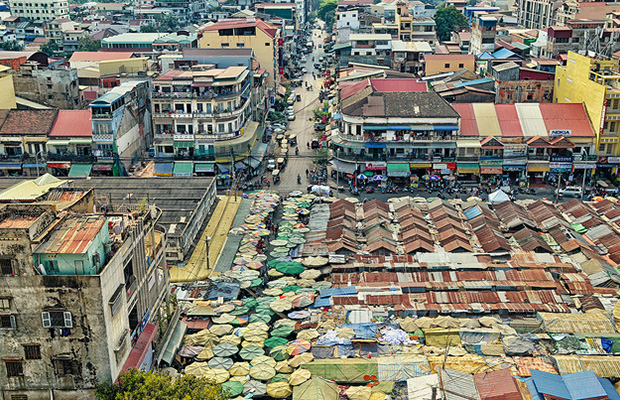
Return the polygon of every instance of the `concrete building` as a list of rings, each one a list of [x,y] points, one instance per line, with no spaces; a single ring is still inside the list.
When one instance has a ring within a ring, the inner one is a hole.
[[[153,134],[151,122],[151,87],[149,81],[139,81],[135,80],[122,84],[90,103],[93,138],[93,153],[97,159],[98,164],[104,164],[108,167],[107,172],[114,175],[125,176],[131,165],[136,162],[153,142]]]
[[[523,67],[513,62],[509,62],[493,66],[491,74],[495,82],[496,104],[535,103],[549,103],[553,101],[553,93],[555,73]]]
[[[154,51],[153,46],[155,41],[169,34],[166,33],[126,33],[106,38],[101,41],[102,51],[125,51],[140,54],[151,55]]]
[[[200,29],[198,42],[200,48],[252,48],[261,66],[267,73],[267,86],[274,89],[284,71],[283,39],[281,40],[280,30],[259,19],[243,19],[239,20],[227,20],[208,25]]]
[[[359,11],[356,9],[346,9],[348,10],[336,11],[336,29],[339,30],[345,28],[355,31],[359,30],[360,25],[359,20]]]
[[[425,75],[428,76],[449,72],[455,72],[465,68],[471,71],[475,72],[475,56],[472,54],[456,54],[434,55],[430,54],[424,56],[425,68]]]
[[[0,65],[0,93],[2,93],[2,96],[0,96],[0,109],[6,110],[7,109],[16,108],[16,102],[13,79],[12,75],[10,72],[11,68],[4,66]]]
[[[50,21],[57,18],[68,18],[69,14],[68,2],[64,0],[10,0],[9,3],[10,10],[13,17],[19,17],[34,21]]]
[[[617,60],[592,59],[569,51],[566,66],[557,66],[554,90],[554,102],[563,103],[583,103],[587,111],[597,136],[596,148],[598,156],[612,156],[606,159],[605,166],[609,171],[616,169],[620,161],[617,157],[620,150],[619,144],[620,136],[620,75]],[[613,162],[607,162],[610,158]]]
[[[129,215],[108,210],[107,214],[92,214],[93,208],[98,209],[92,190],[69,189],[56,185],[65,183],[45,174],[36,180],[22,182],[0,193],[3,202],[28,199],[34,204],[5,205],[0,212],[0,235],[3,239],[1,272],[2,326],[0,333],[0,351],[4,364],[0,371],[0,385],[4,398],[56,399],[80,399],[93,398],[96,383],[114,381],[121,371],[131,368],[149,370],[160,336],[157,325],[166,327],[169,278],[166,265],[166,233],[157,226],[162,212],[154,206],[134,207]],[[54,187],[42,196],[39,187]],[[62,198],[74,199],[70,201],[54,200]]]
[[[471,54],[477,55],[485,51],[492,52],[495,50],[496,31],[498,22],[495,17],[482,14],[475,16],[472,25],[470,45],[468,51]]]
[[[343,174],[358,174],[364,171],[377,171],[392,178],[403,179],[408,183],[411,172],[427,171],[435,161],[439,164],[450,162],[454,173],[454,154],[459,127],[460,117],[450,104],[435,92],[427,92],[426,83],[410,79],[368,79],[341,85],[341,112],[342,118],[340,128],[332,133],[332,142],[335,147],[336,160],[333,164],[336,171]],[[439,166],[447,171],[449,166]]]
[[[529,29],[545,29],[553,25],[555,16],[554,9],[554,0],[516,0],[515,4],[517,8],[517,16],[519,25]]]
[[[340,61],[341,65],[346,66],[349,62],[353,62],[365,64],[376,65],[391,66],[391,47],[392,36],[388,33],[374,34],[350,34],[350,56],[340,57]]]
[[[29,62],[20,66],[20,69],[13,74],[15,93],[18,96],[32,101],[63,109],[80,109],[84,105],[82,96],[79,89],[78,78],[78,74],[76,69],[56,69],[42,68],[42,66],[36,63]]]
[[[408,42],[404,42],[400,40],[394,40],[392,43],[392,64],[391,68],[397,71],[418,74],[424,70],[423,60],[425,56],[432,54],[432,49],[429,44],[423,41]]]

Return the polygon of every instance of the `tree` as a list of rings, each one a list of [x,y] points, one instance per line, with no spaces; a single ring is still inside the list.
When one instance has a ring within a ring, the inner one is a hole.
[[[140,33],[153,33],[157,32],[157,28],[155,26],[151,25],[142,25],[140,28]]]
[[[165,15],[160,21],[159,26],[159,30],[160,32],[164,32],[173,31],[177,29],[179,25],[178,20],[177,18],[171,15]]]
[[[334,23],[335,11],[337,7],[337,0],[321,0],[319,8],[317,12],[317,16],[325,22],[325,28],[330,32]]]
[[[192,375],[181,375],[173,380],[170,376],[151,372],[144,373],[136,369],[132,369],[127,372],[121,374],[116,384],[101,384],[96,388],[95,395],[97,400],[220,400],[225,400],[227,397],[222,390],[221,386],[212,384],[203,378],[198,378]]]
[[[2,43],[2,49],[8,51],[20,51],[24,48],[23,47],[20,43],[15,40],[11,40]]]
[[[98,51],[101,47],[101,41],[99,40],[94,40],[89,37],[83,37],[79,42],[79,51],[92,51],[90,52]]]
[[[436,24],[437,36],[442,41],[449,40],[452,32],[454,31],[456,27],[463,27],[468,26],[468,22],[464,15],[457,9],[453,6],[438,9],[434,17]]]
[[[49,57],[53,56],[60,51],[60,47],[59,46],[56,42],[52,40],[40,46],[40,50],[44,53]]]

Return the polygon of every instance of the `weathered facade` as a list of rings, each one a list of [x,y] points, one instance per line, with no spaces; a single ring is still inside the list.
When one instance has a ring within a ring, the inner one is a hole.
[[[78,75],[76,69],[60,69],[56,70],[48,69],[39,69],[37,65],[26,63],[13,75],[15,95],[29,100],[48,105],[55,108],[64,109],[80,109],[84,107],[83,99],[79,90]]]

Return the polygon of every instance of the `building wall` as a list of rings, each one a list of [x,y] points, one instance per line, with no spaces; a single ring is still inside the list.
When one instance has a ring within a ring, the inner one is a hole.
[[[26,99],[62,109],[81,109],[83,106],[83,101],[79,88],[77,70],[75,69],[64,70],[36,69],[31,66],[22,66],[20,70],[13,76],[14,80],[15,94]]]
[[[513,81],[503,81],[497,83],[496,91],[497,95],[496,102],[502,104],[508,104],[532,102],[537,103],[551,103],[553,98],[554,81],[550,80],[545,81],[533,80],[517,80]]]
[[[134,58],[126,60],[117,60],[105,61],[99,62],[99,69],[101,76],[125,73],[131,73],[133,74],[142,72],[146,73],[148,66],[148,58],[144,57]]]
[[[277,46],[278,42],[278,36],[272,38],[257,28],[255,36],[220,36],[218,31],[204,31],[198,42],[198,48],[221,48],[222,44],[226,44],[230,48],[237,48],[239,44],[243,44],[243,48],[252,48],[262,68],[266,69],[268,73],[267,84],[270,87],[274,87],[277,80],[278,69],[277,64],[278,50]]]
[[[16,108],[16,101],[14,89],[13,78],[11,75],[0,75],[0,93],[2,94],[0,97],[0,109],[7,109]]]
[[[428,76],[436,74],[461,70],[463,67],[471,71],[475,71],[475,58],[472,54],[471,57],[463,57],[460,55],[454,58],[448,58],[444,56],[439,57],[431,56],[425,56],[425,75]]]
[[[12,16],[20,17],[35,20],[52,20],[56,18],[65,17],[69,16],[68,2],[64,0],[10,0],[9,4]]]

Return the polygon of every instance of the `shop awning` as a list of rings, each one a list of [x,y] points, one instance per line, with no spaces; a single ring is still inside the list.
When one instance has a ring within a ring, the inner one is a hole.
[[[70,170],[68,174],[69,177],[89,177],[92,169],[92,164],[72,164]]]
[[[216,164],[220,174],[229,174],[231,169],[230,164],[226,164],[218,163]]]
[[[193,174],[194,167],[193,166],[193,162],[174,162],[173,176],[192,176]]]
[[[22,167],[25,168],[46,168],[46,164],[42,163],[38,164],[23,164]]]
[[[331,163],[334,169],[338,172],[350,174],[354,174],[356,170],[356,165],[354,164],[348,163],[338,160],[332,160]]]
[[[179,321],[176,326],[166,347],[164,353],[161,360],[165,362],[170,366],[174,357],[174,356],[180,347],[182,343],[185,334],[187,330],[187,325],[185,322]]]
[[[69,162],[48,162],[47,166],[50,168],[65,169],[70,169],[71,167],[71,163]]]
[[[58,146],[66,146],[71,142],[68,140],[56,140],[50,139],[49,141],[48,139],[47,145]]]
[[[132,368],[139,369],[141,365],[147,358],[150,359],[150,363],[152,363],[152,349],[151,345],[157,332],[157,326],[148,322],[144,328],[129,355],[127,360],[122,368],[121,373],[125,372]],[[150,370],[150,366],[147,370]]]
[[[378,125],[363,125],[363,130],[372,131],[380,131],[387,130],[388,128],[388,126]]]
[[[390,177],[406,177],[410,176],[410,167],[408,163],[388,163],[387,166],[387,176]]]
[[[194,142],[192,141],[174,141],[173,144],[174,147],[179,148],[189,148],[194,147]]]
[[[251,159],[247,159],[252,169],[258,169],[260,165],[261,162],[257,160],[253,159],[249,158]]]
[[[70,144],[92,144],[92,139],[86,138],[82,138],[78,139],[70,139]]]
[[[434,125],[434,130],[439,131],[452,131],[457,130],[459,129],[458,125]]]
[[[527,167],[528,171],[529,172],[547,172],[551,169],[550,168],[549,162],[545,161],[528,161]]]
[[[5,170],[17,170],[22,168],[22,164],[20,163],[0,163],[0,169]]]
[[[172,163],[156,163],[154,167],[153,175],[156,176],[172,176],[173,172],[174,164]]]
[[[268,145],[267,143],[258,143],[254,148],[251,153],[251,157],[255,158],[257,160],[262,161],[267,151]]]
[[[481,148],[481,144],[479,140],[477,139],[460,139],[456,141],[457,147],[458,148]]]
[[[457,169],[459,173],[479,173],[480,169],[479,164],[477,163],[457,163]]]
[[[213,173],[215,170],[215,165],[212,163],[204,163],[198,162],[196,163],[195,164],[195,172],[199,173]]]
[[[430,163],[410,163],[410,168],[431,168],[432,166],[432,164]]]
[[[368,148],[387,148],[386,143],[367,143],[369,142],[365,143],[365,147]]]

